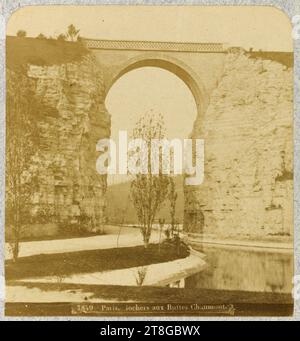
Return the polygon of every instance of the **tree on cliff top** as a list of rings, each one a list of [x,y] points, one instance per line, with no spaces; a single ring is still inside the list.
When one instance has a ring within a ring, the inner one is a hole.
[[[66,41],[67,38],[65,34],[61,33],[63,34],[60,34],[57,38],[58,41]]]
[[[67,39],[73,42],[78,41],[79,37],[79,34],[80,30],[76,28],[73,24],[72,24],[68,26],[68,30],[66,35]]]
[[[38,39],[47,39],[47,37],[42,33],[41,33],[35,38]]]
[[[27,36],[27,32],[24,30],[19,30],[16,35],[18,36],[16,37],[23,38]]]
[[[146,170],[145,174],[139,173],[134,175],[130,190],[132,202],[136,211],[142,234],[145,248],[147,248],[150,240],[152,228],[156,215],[159,211],[167,196],[168,192],[169,176],[162,173],[162,164],[159,165],[159,172],[154,172],[151,162],[151,141],[154,139],[163,139],[165,134],[164,124],[163,122],[162,115],[146,114],[137,123],[133,133],[133,139],[140,139],[144,140],[146,153],[141,153],[137,161],[138,168]]]

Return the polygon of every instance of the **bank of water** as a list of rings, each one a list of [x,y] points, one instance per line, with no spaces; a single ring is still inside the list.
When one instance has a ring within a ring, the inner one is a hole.
[[[200,272],[186,278],[184,285],[185,288],[201,289],[228,290],[233,290],[265,292],[286,293],[291,293],[292,288],[293,268],[293,254],[290,252],[281,252],[280,250],[260,249],[262,250],[241,249],[229,247],[211,246],[204,246],[201,250],[206,256],[205,260],[208,266]]]

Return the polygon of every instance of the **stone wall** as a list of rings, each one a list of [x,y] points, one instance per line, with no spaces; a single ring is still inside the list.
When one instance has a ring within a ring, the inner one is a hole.
[[[209,106],[202,123],[200,137],[205,140],[205,181],[197,190],[191,189],[191,197],[196,198],[197,206],[202,212],[204,216],[204,233],[215,233],[219,236],[256,235],[293,235],[293,144],[292,137],[293,115],[293,69],[272,60],[252,59],[243,54],[227,54],[223,75],[217,87],[211,95]]]
[[[40,66],[30,65],[28,69],[28,77],[34,81],[35,92],[45,106],[53,108],[55,113],[49,116],[45,114],[39,125],[40,142],[39,151],[32,161],[32,171],[38,170],[38,184],[33,199],[33,213],[37,215],[43,214],[54,217],[57,222],[67,226],[74,224],[84,229],[96,231],[101,228],[104,217],[106,182],[106,178],[96,173],[96,144],[99,139],[110,136],[110,117],[104,106],[104,93],[102,77],[102,73],[91,54],[87,54],[82,60],[58,65]]]

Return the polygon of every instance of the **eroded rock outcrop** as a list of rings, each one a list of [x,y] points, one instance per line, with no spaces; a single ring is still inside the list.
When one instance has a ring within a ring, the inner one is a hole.
[[[228,54],[225,64],[223,76],[210,98],[210,104],[204,116],[204,120],[201,130],[201,136],[205,141],[205,182],[196,191],[197,203],[204,216],[204,233],[215,233],[220,236],[252,235],[293,235],[293,144],[292,137],[293,115],[293,70],[279,63],[270,60],[252,59],[243,54]]]
[[[45,115],[39,125],[40,142],[39,151],[35,156],[31,168],[38,170],[38,185],[33,200],[37,216],[42,209],[44,215],[55,216],[58,223],[67,224],[78,224],[81,229],[96,230],[101,228],[104,217],[106,178],[96,173],[96,145],[99,138],[110,137],[110,117],[104,106],[104,93],[102,73],[91,54],[87,54],[79,61],[59,65],[41,66],[29,65],[27,76],[35,82],[35,92],[45,106],[55,109],[51,115]]]

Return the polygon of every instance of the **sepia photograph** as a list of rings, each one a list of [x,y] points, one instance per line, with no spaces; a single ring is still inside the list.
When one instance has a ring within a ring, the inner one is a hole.
[[[63,316],[67,317],[118,316],[271,317],[292,316],[294,311],[293,289],[294,267],[294,158],[293,126],[294,104],[294,59],[292,25],[288,16],[278,8],[270,6],[189,6],[99,5],[95,6],[64,5],[24,6],[11,14],[6,26],[5,239],[5,316]]]

